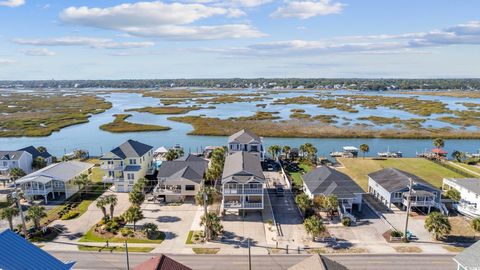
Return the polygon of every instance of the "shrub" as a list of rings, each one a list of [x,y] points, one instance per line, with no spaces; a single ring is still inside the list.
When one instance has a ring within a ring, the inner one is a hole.
[[[395,230],[393,231],[391,231],[390,234],[391,237],[403,237],[403,233],[399,231]]]
[[[61,218],[61,220],[69,220],[74,218],[78,216],[79,216],[79,212],[75,211],[71,211],[67,213],[62,215]]]
[[[131,228],[127,228],[125,227],[121,229],[120,228],[120,232],[123,237],[133,237],[134,235],[134,233],[132,229]]]
[[[480,218],[476,218],[472,220],[472,226],[475,231],[480,232]]]
[[[113,221],[119,223],[125,223],[125,220],[123,216],[117,216],[113,218]]]
[[[343,217],[341,221],[342,225],[346,227],[350,227],[352,224],[352,223],[351,219],[347,217]]]
[[[149,239],[155,238],[159,231],[158,232],[158,227],[156,224],[152,223],[146,223],[142,226],[142,230]]]
[[[267,222],[268,225],[271,226],[273,225],[273,220],[272,219],[268,219]]]
[[[105,230],[109,232],[114,233],[114,234],[117,233],[120,227],[119,223],[118,223],[114,221],[111,221],[107,223],[105,227]]]

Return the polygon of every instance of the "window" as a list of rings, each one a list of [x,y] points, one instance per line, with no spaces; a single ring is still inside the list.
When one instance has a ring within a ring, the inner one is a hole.
[[[185,190],[190,191],[194,191],[195,189],[195,185],[186,185],[185,188]]]
[[[136,164],[136,159],[130,159],[129,162],[131,164]]]
[[[127,179],[129,180],[133,180],[134,178],[134,174],[132,173],[127,173]]]

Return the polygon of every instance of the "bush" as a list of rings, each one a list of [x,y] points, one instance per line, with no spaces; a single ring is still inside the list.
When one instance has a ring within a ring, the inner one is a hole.
[[[472,227],[475,231],[480,232],[480,218],[476,218],[472,220]]]
[[[119,223],[125,223],[125,220],[123,216],[115,216],[117,217],[113,217],[113,221]]]
[[[71,211],[67,213],[62,215],[61,218],[61,220],[69,220],[74,218],[78,216],[79,216],[79,212],[75,211]]]
[[[391,231],[390,234],[391,237],[403,237],[403,233],[399,231],[395,230],[393,231]]]
[[[108,222],[105,226],[105,230],[112,233],[116,234],[118,231],[120,227],[119,223],[118,223],[114,221],[112,221]]]
[[[131,228],[127,228],[123,227],[125,228],[120,229],[120,232],[123,237],[133,237],[134,235],[134,233],[132,229]]]
[[[342,218],[341,222],[343,226],[348,227],[350,227],[352,224],[352,222],[350,218],[346,217]]]

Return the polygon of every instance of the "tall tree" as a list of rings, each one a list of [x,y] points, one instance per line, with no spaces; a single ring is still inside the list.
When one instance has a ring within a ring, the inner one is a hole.
[[[10,169],[10,176],[11,180],[16,180],[26,175],[26,173],[21,169],[17,167]]]
[[[282,147],[282,152],[285,156],[286,159],[289,159],[290,158],[291,148],[290,146],[286,145]]]
[[[323,201],[323,209],[329,213],[330,217],[333,217],[334,212],[338,209],[339,206],[338,199],[335,195],[329,195],[325,197]]]
[[[451,225],[448,219],[448,217],[438,212],[433,212],[429,214],[425,220],[425,224],[424,225],[425,229],[434,235],[435,239],[438,240],[451,232]]]
[[[458,162],[462,162],[465,158],[466,157],[465,153],[457,150],[456,150],[454,151],[453,151],[451,155],[453,159],[454,159]]]
[[[131,206],[131,207],[127,209],[128,210],[124,213],[124,217],[127,222],[132,222],[134,231],[136,230],[136,222],[144,218],[142,210],[137,206]]]
[[[365,154],[369,152],[369,150],[370,150],[368,145],[366,144],[361,144],[360,147],[361,152],[362,150],[363,155],[363,159],[365,159]]]
[[[137,189],[133,189],[129,194],[129,200],[132,204],[136,206],[140,206],[143,202],[145,200],[145,196],[142,192]]]
[[[459,202],[461,199],[461,194],[458,190],[454,189],[449,189],[449,190],[445,192],[445,196],[455,202]]]
[[[437,148],[443,148],[445,146],[445,142],[443,138],[436,138],[435,140],[434,138],[433,145]]]
[[[271,155],[274,160],[276,160],[281,150],[281,147],[278,145],[271,145],[268,149],[268,151]]]
[[[110,217],[113,221],[114,211],[114,210],[116,206],[118,203],[118,199],[116,195],[115,194],[111,194],[106,197],[106,200],[109,205],[110,215]]]
[[[309,208],[312,206],[312,202],[310,198],[305,193],[301,193],[295,197],[295,201],[299,208],[304,212]]]
[[[207,219],[204,214],[201,218],[200,226],[206,226],[208,231],[208,235],[209,239],[207,240],[212,240],[217,238],[223,231],[223,226],[220,219],[217,214],[211,212],[207,213],[208,217]],[[208,225],[207,223],[208,220]]]
[[[167,161],[171,161],[176,159],[179,158],[179,155],[177,151],[173,149],[169,149],[165,155],[165,157]]]
[[[202,205],[203,207],[204,201],[203,194],[206,193],[207,195],[207,205],[212,205],[216,198],[220,195],[218,191],[214,187],[208,186],[203,186],[195,196],[195,200],[198,205]]]
[[[36,148],[38,152],[43,153],[47,152],[47,148],[43,146],[40,146]]]
[[[305,218],[304,225],[305,229],[313,238],[317,237],[323,232],[326,230],[325,226],[323,223],[322,219],[314,215],[306,219]]]
[[[32,166],[37,169],[39,169],[44,168],[47,164],[47,163],[44,158],[40,157],[36,157],[33,161]]]
[[[83,195],[87,193],[88,193],[88,189],[89,187],[92,183],[92,181],[87,174],[80,174],[74,178],[73,183],[78,186],[80,193],[80,194],[83,199]]]
[[[47,215],[45,211],[45,207],[36,205],[34,205],[30,207],[27,212],[27,217],[33,221],[35,229],[40,229],[40,220],[43,218],[47,217]]]
[[[5,219],[8,221],[10,229],[13,230],[13,218],[19,215],[19,209],[15,207],[8,207],[0,210],[0,219]]]
[[[106,205],[108,204],[107,199],[106,197],[102,196],[103,197],[99,197],[96,202],[96,207],[100,209],[102,211],[103,215],[103,219],[106,220],[107,218],[107,214]]]

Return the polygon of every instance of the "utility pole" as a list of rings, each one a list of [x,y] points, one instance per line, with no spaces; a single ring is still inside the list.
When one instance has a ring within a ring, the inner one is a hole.
[[[248,254],[249,266],[249,270],[253,269],[252,268],[251,263],[251,249],[250,242],[250,238],[247,239],[248,243]]]
[[[16,180],[14,178],[14,196],[17,206],[18,207],[22,223],[22,233],[23,233],[25,237],[27,237],[27,233],[25,220],[22,208],[21,206],[19,192],[17,188]]]
[[[129,263],[129,259],[128,248],[128,244],[126,239],[125,242],[126,256],[127,270],[130,270]]]
[[[411,199],[413,182],[412,178],[409,178],[409,191],[407,199],[407,208],[405,225],[404,236],[404,241],[407,242],[409,241],[407,236],[409,217],[411,205]]]
[[[204,186],[203,197],[204,208],[205,224],[205,231],[204,229],[205,239],[208,240],[209,238],[209,225],[208,208],[207,202],[208,200],[208,196],[206,192],[205,188]]]

